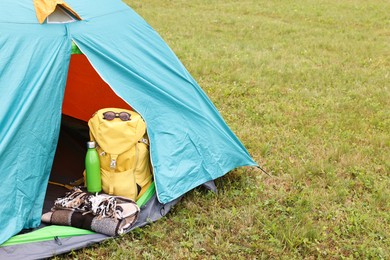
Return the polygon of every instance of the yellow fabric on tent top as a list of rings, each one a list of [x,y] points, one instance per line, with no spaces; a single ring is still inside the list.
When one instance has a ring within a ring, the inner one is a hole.
[[[69,5],[64,2],[66,1],[58,0],[34,0],[34,6],[35,8],[38,21],[42,24],[47,17],[54,12],[58,4],[59,5],[60,5],[68,11],[72,13],[77,19],[81,20],[81,18]]]

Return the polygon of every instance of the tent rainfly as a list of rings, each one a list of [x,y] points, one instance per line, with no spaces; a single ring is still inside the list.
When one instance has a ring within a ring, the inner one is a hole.
[[[0,255],[11,256],[11,252],[17,252],[19,259],[24,254],[31,258],[38,242],[28,243],[23,240],[24,249],[17,248],[15,244],[9,243],[9,239],[22,231],[41,228],[41,217],[50,188],[47,182],[70,171],[82,174],[83,150],[78,154],[70,145],[75,142],[84,147],[86,139],[79,138],[85,131],[85,123],[96,110],[105,107],[117,107],[132,108],[142,115],[146,123],[149,137],[151,158],[154,175],[155,193],[154,205],[144,219],[153,216],[153,207],[167,211],[182,195],[192,189],[222,176],[234,168],[242,166],[257,166],[243,145],[226,124],[213,104],[157,32],[127,5],[118,0],[65,0],[1,0],[0,5],[0,57],[0,106],[2,113],[0,120],[0,193],[3,199],[0,210]],[[70,237],[87,237],[80,246],[104,239],[103,235],[87,233],[78,230],[69,235],[56,235],[55,227],[47,226],[34,232],[51,229],[53,235],[43,244],[39,244],[42,250],[59,253],[79,247],[72,242],[68,245]],[[69,131],[77,137],[70,141],[62,141],[68,154],[61,157],[60,145],[62,136],[69,136]],[[62,237],[69,238],[61,242],[63,249],[47,249]],[[45,253],[38,254],[34,257],[45,257]],[[81,158],[78,163],[71,156]]]

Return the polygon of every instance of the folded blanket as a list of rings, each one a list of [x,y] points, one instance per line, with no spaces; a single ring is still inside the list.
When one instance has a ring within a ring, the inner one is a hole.
[[[66,225],[90,230],[110,236],[114,236],[122,234],[135,223],[138,217],[140,209],[133,200],[118,196],[110,196],[106,194],[101,194],[91,195],[83,191],[79,188],[75,187],[63,197],[57,198],[51,211],[42,215],[42,222],[59,225]]]

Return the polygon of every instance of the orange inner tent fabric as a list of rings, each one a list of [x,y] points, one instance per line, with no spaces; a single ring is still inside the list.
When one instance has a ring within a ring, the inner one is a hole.
[[[69,116],[77,118],[86,121],[88,121],[97,110],[107,107],[113,107],[131,109],[129,105],[114,93],[107,83],[105,83],[91,65],[85,55],[79,54],[73,54],[71,57],[63,106],[63,113]]]

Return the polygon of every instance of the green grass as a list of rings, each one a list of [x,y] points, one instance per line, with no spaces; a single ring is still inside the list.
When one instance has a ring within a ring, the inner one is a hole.
[[[390,47],[390,2],[381,0],[328,0],[308,1],[219,0],[167,1],[126,1],[159,32],[215,104],[229,125],[248,149],[250,153],[273,177],[269,177],[256,169],[244,168],[236,170],[216,181],[219,191],[217,195],[199,190],[192,191],[165,217],[153,224],[134,231],[120,238],[62,256],[81,259],[270,259],[345,259],[390,259],[390,253]]]

